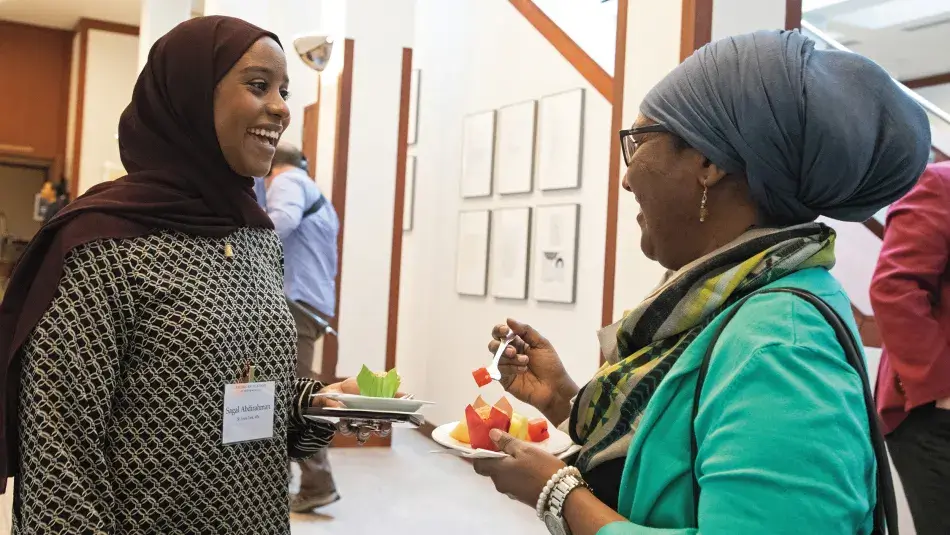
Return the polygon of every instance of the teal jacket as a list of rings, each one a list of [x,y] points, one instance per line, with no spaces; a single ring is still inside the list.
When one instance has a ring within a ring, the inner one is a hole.
[[[698,524],[693,509],[689,428],[698,368],[720,318],[714,321],[678,359],[648,404],[626,459],[619,497],[619,513],[629,520],[604,526],[597,535],[690,535],[866,534],[872,531],[876,468],[861,380],[849,365],[831,327],[814,307],[792,294],[769,294],[754,297],[744,304],[722,334],[712,356],[695,424],[698,445],[697,472],[701,489]],[[824,269],[816,268],[789,275],[771,286],[804,288],[825,300],[856,330],[848,298],[838,282]]]

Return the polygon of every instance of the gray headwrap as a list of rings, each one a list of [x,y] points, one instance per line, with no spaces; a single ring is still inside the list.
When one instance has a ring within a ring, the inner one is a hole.
[[[762,31],[724,39],[704,46],[675,69],[649,92],[639,111],[669,129],[727,172],[746,174],[753,198],[772,223],[793,224],[811,221],[822,215],[845,221],[863,221],[888,204],[902,197],[915,183],[927,163],[930,149],[930,126],[924,110],[898,87],[882,68],[862,56],[846,52],[814,50],[814,42],[797,32]]]

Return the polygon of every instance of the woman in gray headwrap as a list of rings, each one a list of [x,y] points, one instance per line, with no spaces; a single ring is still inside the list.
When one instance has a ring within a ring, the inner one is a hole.
[[[661,287],[599,336],[606,363],[582,389],[569,378],[551,344],[534,329],[512,320],[493,329],[490,351],[512,330],[517,336],[503,359],[503,385],[512,395],[535,406],[583,447],[570,465],[500,431],[493,438],[508,458],[476,461],[476,471],[493,479],[498,491],[536,507],[552,532],[582,535],[659,534],[868,533],[885,523],[885,508],[894,504],[886,463],[872,406],[860,348],[846,356],[856,334],[847,294],[829,272],[834,262],[834,231],[814,222],[819,215],[861,222],[911,189],[927,162],[930,137],[926,114],[873,62],[854,54],[819,50],[798,32],[764,31],[722,40],[702,48],[674,70],[647,95],[634,128],[620,132],[627,171],[622,184],[638,198],[642,252],[673,272]],[[844,320],[838,332],[831,326],[835,313]],[[803,293],[770,292],[778,287]]]

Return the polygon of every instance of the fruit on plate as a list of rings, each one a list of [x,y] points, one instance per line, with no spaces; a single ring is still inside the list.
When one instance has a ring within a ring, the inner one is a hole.
[[[499,428],[518,439],[530,442],[541,442],[549,438],[549,434],[547,421],[542,418],[530,420],[524,415],[514,412],[513,408],[506,398],[502,397],[494,406],[488,405],[480,395],[474,403],[466,407],[466,418],[456,424],[449,434],[450,437],[462,443],[468,444],[475,448],[479,448],[497,451],[497,449],[488,437],[488,432],[493,428]],[[477,428],[477,432],[470,431]]]
[[[469,434],[470,444],[473,448],[494,451],[498,451],[498,448],[490,438],[489,433],[492,429],[499,429],[507,432],[511,420],[509,415],[503,412],[496,407],[486,407],[487,410],[476,411],[470,404],[465,411]],[[483,415],[487,412],[487,417]]]
[[[540,418],[531,420],[528,424],[528,437],[531,442],[541,442],[548,439],[550,437],[549,433],[547,420]]]
[[[382,398],[393,398],[397,392],[400,385],[401,379],[394,368],[388,372],[373,372],[364,365],[356,378],[360,391],[360,395],[369,397]]]
[[[492,378],[490,377],[489,373],[486,368],[482,367],[477,369],[472,372],[474,379],[476,383],[479,387],[483,387],[487,385],[492,382]]]
[[[529,421],[527,417],[517,413],[512,414],[511,424],[508,433],[515,438],[521,440],[528,440],[528,431]]]

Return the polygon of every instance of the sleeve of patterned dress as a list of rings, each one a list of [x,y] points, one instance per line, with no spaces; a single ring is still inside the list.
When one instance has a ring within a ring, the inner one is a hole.
[[[335,433],[335,427],[329,423],[312,421],[303,417],[306,408],[310,407],[311,394],[323,388],[322,383],[304,378],[297,378],[294,384],[295,397],[290,420],[288,440],[289,457],[293,460],[305,460],[321,449],[328,447]]]
[[[20,472],[16,480],[18,502],[14,512],[18,534],[115,533],[113,511],[115,506],[108,457],[104,447],[109,441],[111,405],[118,387],[120,362],[134,316],[132,289],[118,255],[119,242],[99,241],[77,248],[66,259],[63,274],[55,297],[23,348],[19,415],[20,437]]]

